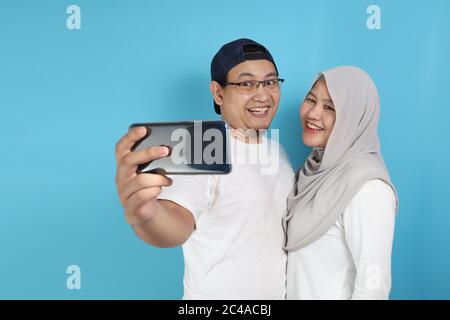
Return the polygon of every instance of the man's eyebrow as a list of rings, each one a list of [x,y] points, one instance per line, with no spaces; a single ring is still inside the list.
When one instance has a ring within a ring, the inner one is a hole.
[[[272,72],[266,75],[266,77],[276,76],[275,77],[278,75],[274,72]]]
[[[253,77],[254,75],[252,73],[244,72],[240,74],[239,74],[238,78],[244,77],[247,76]]]
[[[238,78],[244,77],[246,76],[250,77],[254,77],[255,75],[251,73],[247,72],[242,72],[244,73],[239,74]],[[278,75],[274,72],[272,72],[268,74],[267,73],[266,78],[269,77],[276,76]]]

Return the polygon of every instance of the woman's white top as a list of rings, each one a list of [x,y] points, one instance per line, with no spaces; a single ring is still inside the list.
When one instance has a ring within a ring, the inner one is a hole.
[[[339,219],[322,237],[307,247],[288,253],[287,280],[287,299],[388,299],[391,286],[391,255],[394,230],[396,201],[395,195],[390,186],[377,178],[366,183],[353,198]]]

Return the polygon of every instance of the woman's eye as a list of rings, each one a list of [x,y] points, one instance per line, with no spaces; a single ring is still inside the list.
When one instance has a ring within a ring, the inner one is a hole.
[[[330,111],[335,111],[335,109],[330,106],[326,105],[325,106],[325,110]]]
[[[306,98],[305,100],[310,103],[313,103],[314,105],[315,101],[315,100],[311,98]]]

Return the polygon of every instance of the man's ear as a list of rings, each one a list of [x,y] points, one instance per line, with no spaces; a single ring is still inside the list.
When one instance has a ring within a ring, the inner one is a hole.
[[[223,95],[222,88],[218,82],[213,80],[210,84],[210,90],[216,104],[220,106],[222,103],[223,99]]]

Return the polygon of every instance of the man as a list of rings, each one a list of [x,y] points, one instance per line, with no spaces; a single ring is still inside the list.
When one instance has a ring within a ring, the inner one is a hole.
[[[281,219],[286,209],[286,198],[293,184],[294,174],[288,159],[283,152],[270,155],[270,161],[280,163],[270,174],[262,174],[263,163],[232,163],[232,172],[227,175],[192,175],[168,177],[156,174],[135,174],[137,165],[169,155],[166,147],[155,147],[136,152],[130,152],[131,146],[146,134],[145,128],[138,128],[128,132],[116,145],[117,174],[116,181],[118,192],[128,222],[142,240],[156,247],[170,247],[182,245],[185,260],[184,299],[285,299],[285,273],[286,255],[282,248],[284,238]],[[278,73],[274,60],[268,50],[261,45],[249,39],[238,39],[223,46],[214,57],[211,64],[211,79],[210,89],[213,96],[215,109],[232,129],[230,137],[232,158],[248,159],[249,154],[256,152],[266,152],[268,138],[260,134],[252,134],[252,130],[264,130],[269,127],[278,107],[280,96]]]

